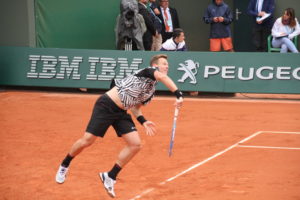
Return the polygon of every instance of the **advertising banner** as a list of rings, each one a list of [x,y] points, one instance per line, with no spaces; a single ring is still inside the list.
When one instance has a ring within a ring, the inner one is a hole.
[[[169,75],[182,91],[228,92],[261,93],[300,93],[300,57],[298,54],[262,53],[234,53],[220,52],[216,53],[210,52],[157,52],[135,51],[97,50],[70,49],[32,48],[28,47],[0,47],[0,85],[33,86],[85,88],[91,88],[108,89],[112,78],[120,79],[142,68],[149,66],[149,61],[154,54],[164,53],[168,55],[169,67]],[[168,90],[160,83],[157,90]]]

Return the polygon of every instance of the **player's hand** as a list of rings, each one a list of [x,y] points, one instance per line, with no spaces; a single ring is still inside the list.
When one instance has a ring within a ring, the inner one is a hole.
[[[146,131],[146,134],[149,136],[154,136],[156,132],[155,124],[154,123],[150,121],[147,121],[143,123],[143,125]]]
[[[177,107],[179,110],[182,106],[183,102],[183,98],[181,96],[178,100],[177,98],[174,104],[176,108]]]

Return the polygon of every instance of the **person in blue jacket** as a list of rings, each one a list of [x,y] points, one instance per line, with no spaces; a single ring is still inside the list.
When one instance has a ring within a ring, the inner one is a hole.
[[[273,25],[273,15],[275,7],[275,3],[274,0],[250,0],[248,6],[247,11],[248,15],[252,16],[254,24],[252,29],[253,33],[252,38],[253,44],[255,45],[256,51],[263,52],[267,51],[267,37],[271,34],[271,30]]]
[[[233,20],[232,13],[228,5],[222,0],[212,0],[212,3],[208,6],[204,15],[203,19],[206,24],[210,24],[210,37],[209,35],[210,41],[210,51],[221,51],[221,45],[225,51],[234,51],[232,42],[231,35],[230,25]]]

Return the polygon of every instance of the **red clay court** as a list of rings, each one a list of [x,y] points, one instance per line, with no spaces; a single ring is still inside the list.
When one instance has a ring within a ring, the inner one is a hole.
[[[157,136],[149,137],[144,134],[141,126],[137,124],[143,143],[143,149],[126,167],[120,174],[115,190],[118,199],[131,200],[143,199],[148,200],[185,200],[189,199],[214,200],[264,200],[268,199],[277,200],[296,200],[300,198],[300,99],[263,99],[219,98],[215,99],[205,98],[185,98],[184,106],[180,112],[178,120],[174,148],[172,157],[168,158],[168,149],[174,109],[173,104],[175,97],[156,97],[150,105],[146,106],[143,110],[144,115],[150,120],[155,122],[158,130]],[[7,200],[46,200],[61,199],[68,200],[83,199],[87,200],[104,199],[111,199],[104,190],[98,176],[98,172],[109,170],[114,162],[119,151],[123,146],[123,141],[115,136],[114,130],[110,128],[105,138],[98,140],[75,159],[72,163],[66,182],[60,185],[55,182],[55,175],[57,168],[75,140],[79,138],[83,133],[98,95],[92,94],[79,94],[44,92],[33,92],[1,91],[0,96],[0,138],[2,142],[0,149],[0,199]]]

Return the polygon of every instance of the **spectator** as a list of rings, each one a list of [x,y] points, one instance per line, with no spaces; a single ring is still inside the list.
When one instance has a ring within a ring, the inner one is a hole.
[[[267,51],[267,38],[271,33],[271,28],[273,24],[273,14],[275,7],[275,5],[274,0],[250,0],[247,11],[247,13],[253,17],[254,24],[253,27],[253,36],[252,38],[254,46],[255,44],[256,51],[264,52]]]
[[[274,24],[272,30],[272,34],[273,38],[272,42],[272,46],[276,48],[281,48],[281,53],[286,53],[290,51],[294,53],[298,53],[299,52],[296,47],[294,43],[291,40],[295,37],[297,37],[300,33],[300,27],[298,21],[295,17],[295,12],[293,8],[287,8],[284,13],[282,17],[278,18]]]
[[[143,16],[146,26],[147,29],[143,36],[143,41],[144,49],[150,51],[152,46],[153,38],[151,37],[156,35],[156,31],[154,25],[153,19],[150,13],[147,9],[146,3],[147,5],[148,1],[149,0],[139,0],[138,6],[139,10],[139,14],[140,14]]]
[[[160,12],[156,3],[156,0],[149,0],[149,7],[150,12],[152,15],[154,19],[154,26],[157,32],[158,33],[154,36],[153,37],[153,42],[151,50],[154,51],[159,51],[161,49],[162,41],[162,34],[161,36],[162,28],[162,22],[160,18],[158,17],[160,14]]]
[[[162,32],[162,42],[164,43],[166,40],[171,38],[172,36],[173,30],[180,27],[179,22],[179,21],[176,9],[174,8],[169,7],[169,0],[159,0],[160,6],[160,13],[159,17],[163,23]]]
[[[182,29],[178,28],[176,29],[174,29],[172,37],[162,44],[161,52],[162,51],[187,51],[187,48],[184,40],[185,38],[184,32]],[[191,91],[190,94],[192,96],[197,96],[199,92],[197,91]]]
[[[164,51],[187,51],[187,47],[186,47],[184,39],[185,39],[184,33],[182,29],[178,28],[176,29],[174,29],[172,37],[162,44],[162,48],[159,50]]]
[[[205,22],[206,23],[211,25],[210,28],[210,51],[221,51],[221,45],[225,51],[234,51],[232,42],[231,35],[230,25],[233,19],[231,11],[228,5],[223,2],[225,1],[221,0],[213,0],[211,4],[208,7],[203,18]]]

